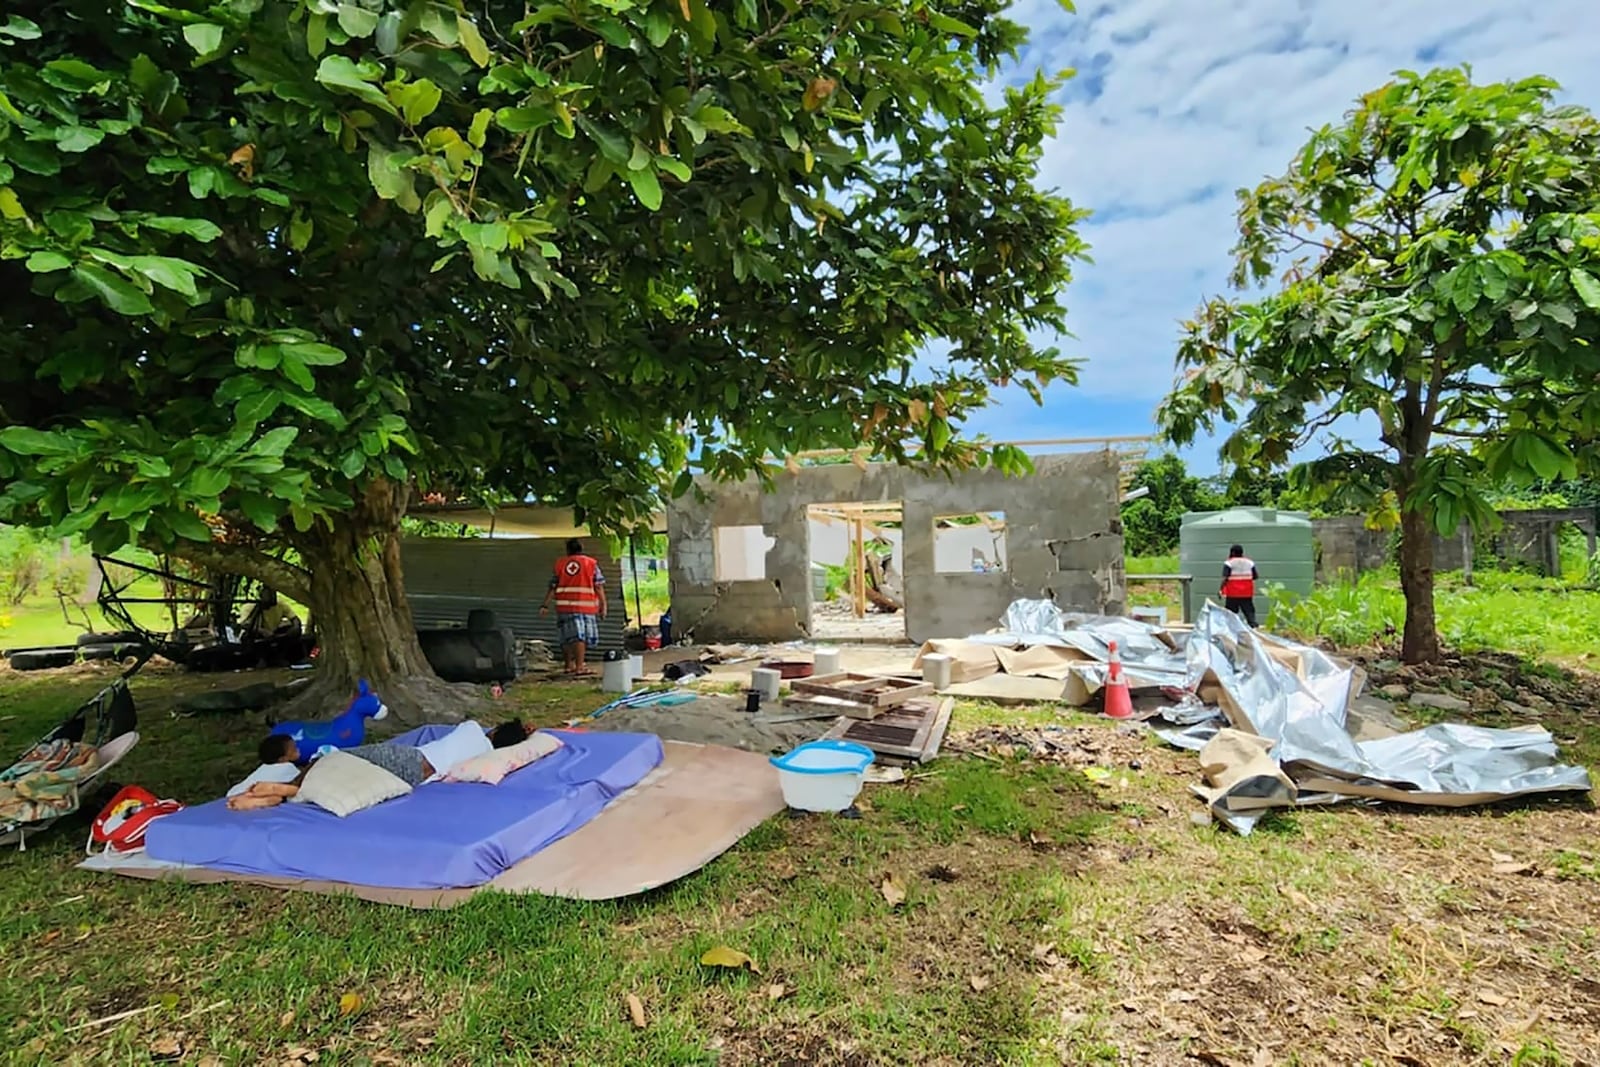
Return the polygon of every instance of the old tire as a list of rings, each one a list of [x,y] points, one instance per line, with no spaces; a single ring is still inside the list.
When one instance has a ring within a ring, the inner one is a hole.
[[[80,634],[76,640],[76,645],[81,648],[88,647],[110,646],[126,643],[142,643],[144,639],[142,634],[130,631],[112,631],[101,633],[88,633]]]
[[[61,649],[59,650],[43,650],[13,653],[9,658],[9,663],[12,669],[18,671],[33,671],[59,668],[71,665],[77,661],[77,649]]]

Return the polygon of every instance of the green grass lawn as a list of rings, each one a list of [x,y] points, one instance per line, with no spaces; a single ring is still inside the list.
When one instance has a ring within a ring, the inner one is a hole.
[[[1548,804],[1449,815],[1342,807],[1276,816],[1248,840],[1191,821],[1195,758],[1118,734],[1101,720],[1059,710],[962,705],[953,734],[987,723],[1064,725],[1108,772],[1093,783],[1070,766],[949,754],[900,785],[868,786],[860,819],[775,817],[700,873],[641,897],[601,904],[483,894],[452,912],[422,912],[262,888],[155,884],[76,872],[84,831],[63,826],[6,860],[0,907],[0,1019],[14,1062],[258,1064],[834,1064],[1391,1063],[1575,1063],[1593,1047],[1594,974],[1600,973],[1600,873],[1592,848],[1600,818],[1580,805]],[[134,680],[143,738],[117,776],[192,803],[215,796],[253,767],[259,716],[172,717],[179,694],[253,680],[149,670]],[[0,748],[18,751],[106,679],[88,667],[49,675],[0,674]],[[516,685],[504,699],[531,722],[556,723],[604,699],[585,687]],[[710,971],[697,961],[718,944],[750,954],[761,973]],[[1500,854],[1533,864],[1535,874],[1496,874]],[[906,891],[893,906],[880,889],[887,875]],[[630,1021],[628,996],[644,1007],[645,1027]],[[149,1007],[120,1022],[95,1021]]]
[[[1576,665],[1589,664],[1600,650],[1600,590],[1549,578],[1511,572],[1480,571],[1469,586],[1458,572],[1438,575],[1435,605],[1440,636],[1447,645],[1467,651],[1499,650]],[[1344,647],[1392,640],[1403,626],[1405,607],[1396,576],[1388,571],[1365,574],[1356,582],[1319,586],[1311,597],[1282,605],[1266,623],[1267,627],[1297,636],[1328,639]]]
[[[57,597],[49,594],[36,594],[25,599],[22,604],[0,609],[0,648],[9,649],[74,644],[78,636],[86,631],[83,626],[84,612],[75,605],[70,606],[70,619],[64,615]],[[136,604],[130,606],[131,614],[144,626],[157,632],[165,632],[172,628],[170,619],[164,607],[158,605]],[[108,631],[114,627],[102,615],[96,605],[87,607],[87,618],[96,631]],[[147,590],[142,582],[128,593],[133,596],[159,596],[157,583],[151,582]]]

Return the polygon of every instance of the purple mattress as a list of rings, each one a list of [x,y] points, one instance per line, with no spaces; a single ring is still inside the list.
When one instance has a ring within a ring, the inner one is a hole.
[[[285,804],[255,811],[231,812],[222,800],[188,808],[149,824],[145,850],[154,859],[230,871],[397,888],[430,889],[478,885],[587,823],[613,798],[641,780],[664,759],[661,741],[651,734],[555,731],[566,744],[558,751],[507,776],[500,784],[432,782],[419,786],[411,793],[342,818],[308,804]],[[452,726],[424,726],[394,739],[394,743],[423,744],[445,734]]]

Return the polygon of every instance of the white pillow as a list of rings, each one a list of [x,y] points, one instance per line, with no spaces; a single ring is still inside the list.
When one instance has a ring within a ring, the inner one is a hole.
[[[341,818],[392,798],[410,793],[413,787],[390,772],[368,761],[336,749],[319,758],[306,773],[295,800],[316,805]]]
[[[475,757],[492,751],[493,745],[479,724],[468,721],[460,724],[451,731],[438,739],[417,747],[437,775],[441,776],[455,766]]]
[[[456,782],[480,782],[493,785],[500,783],[506,775],[547,756],[563,747],[563,742],[552,734],[537,732],[518,744],[497,749],[467,760],[450,769],[444,776],[445,780]]]

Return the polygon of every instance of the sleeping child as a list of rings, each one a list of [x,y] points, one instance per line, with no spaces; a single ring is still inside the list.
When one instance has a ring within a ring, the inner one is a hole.
[[[526,740],[531,731],[518,720],[500,724],[487,733],[474,722],[462,723],[443,737],[420,746],[387,743],[362,745],[341,751],[374,764],[413,787],[441,776],[460,764],[495,749],[506,748]],[[228,793],[227,807],[232,810],[248,810],[273,806],[296,795],[307,771],[295,768],[296,743],[285,734],[265,737],[257,751],[263,765]]]

